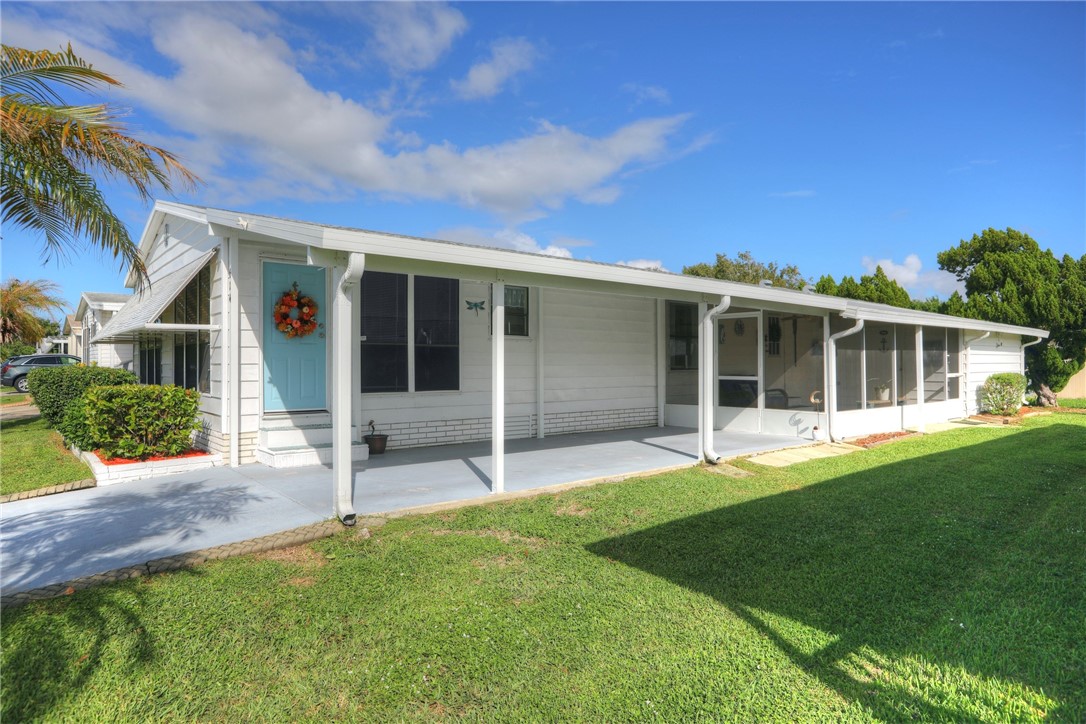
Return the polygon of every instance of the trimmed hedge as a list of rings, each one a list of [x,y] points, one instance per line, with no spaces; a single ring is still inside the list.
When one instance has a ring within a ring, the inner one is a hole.
[[[1019,409],[1026,390],[1027,381],[1025,376],[1017,373],[998,373],[990,375],[980,388],[980,404],[981,410],[1003,415],[1015,415]]]
[[[90,436],[86,420],[85,398],[81,398],[69,405],[63,419],[57,429],[68,445],[74,445],[85,452],[97,448],[97,442]]]
[[[133,373],[125,370],[92,366],[72,365],[65,365],[51,368],[40,368],[32,370],[28,375],[29,391],[42,416],[51,427],[59,429],[64,420],[69,406],[80,399],[89,387],[138,383],[138,377]]]
[[[103,457],[108,458],[144,459],[148,457],[177,455],[190,450],[192,433],[200,429],[199,406],[199,393],[194,390],[171,386],[129,384],[109,387],[95,387],[88,390],[83,399],[87,435],[92,439]]]

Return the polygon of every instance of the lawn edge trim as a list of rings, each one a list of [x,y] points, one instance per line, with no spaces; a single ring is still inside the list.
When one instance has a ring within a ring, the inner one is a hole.
[[[11,494],[0,495],[0,504],[3,504],[61,493],[97,487],[96,478],[89,478],[76,481],[29,490]]]
[[[190,568],[212,560],[218,560],[295,546],[330,537],[345,529],[338,520],[332,519],[270,535],[151,560],[144,563],[120,568],[41,587],[0,596],[0,610],[15,608],[34,601],[46,600],[107,583],[111,583],[154,574]]]

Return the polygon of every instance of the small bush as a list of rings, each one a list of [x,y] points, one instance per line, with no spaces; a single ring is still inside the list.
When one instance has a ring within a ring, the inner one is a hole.
[[[34,346],[18,341],[0,344],[0,361],[6,360],[11,357],[19,355],[26,355],[33,354],[37,351]]]
[[[1026,379],[1023,375],[1016,373],[998,373],[989,376],[980,389],[980,406],[982,410],[1002,415],[1013,415],[1018,411],[1026,388]]]
[[[86,418],[86,401],[84,396],[68,406],[63,419],[57,429],[68,445],[74,445],[84,451],[92,450],[98,447],[97,443],[90,434]]]
[[[144,459],[148,457],[178,455],[190,449],[192,433],[199,429],[199,393],[194,390],[171,386],[129,384],[109,387],[93,387],[85,394],[85,409],[87,433],[95,442],[105,458]]]
[[[50,368],[39,368],[31,371],[28,376],[29,390],[42,416],[51,427],[58,429],[64,420],[68,407],[81,398],[90,387],[97,386],[132,384],[138,381],[137,375],[125,370],[100,367],[88,367],[80,365],[66,365]]]

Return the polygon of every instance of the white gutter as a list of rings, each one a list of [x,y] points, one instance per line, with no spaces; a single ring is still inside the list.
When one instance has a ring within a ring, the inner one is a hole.
[[[834,414],[836,410],[837,396],[836,361],[836,344],[837,340],[860,332],[864,327],[864,319],[858,319],[853,327],[834,334],[829,337],[825,360],[827,367],[827,376],[828,386],[826,398],[827,426],[827,437],[832,442],[838,441],[834,436]]]
[[[1026,374],[1026,354],[1025,352],[1026,348],[1032,346],[1041,342],[1044,338],[1037,334],[1035,341],[1030,342],[1022,345],[1021,350],[1021,372],[1024,377]]]
[[[714,440],[715,396],[714,392],[715,384],[714,365],[714,317],[725,312],[731,305],[732,300],[730,295],[724,295],[719,304],[705,313],[701,323],[701,362],[699,370],[702,381],[702,393],[699,401],[701,416],[701,455],[709,464],[717,464],[721,458],[714,450]]]

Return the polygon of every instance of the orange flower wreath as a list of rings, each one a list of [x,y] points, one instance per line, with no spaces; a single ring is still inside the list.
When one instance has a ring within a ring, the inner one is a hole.
[[[315,301],[311,297],[300,295],[297,282],[295,282],[290,290],[284,293],[280,299],[275,302],[273,309],[273,318],[277,329],[285,334],[286,338],[303,337],[315,332],[319,325],[315,318],[319,308]]]

